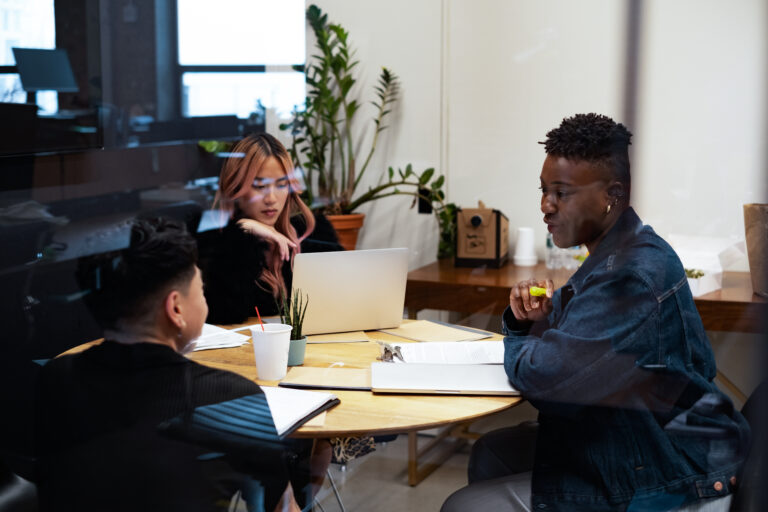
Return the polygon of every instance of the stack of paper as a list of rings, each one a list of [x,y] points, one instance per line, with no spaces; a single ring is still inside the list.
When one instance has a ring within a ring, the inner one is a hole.
[[[457,395],[519,395],[519,392],[512,387],[502,365],[454,364],[397,364],[376,362],[371,364],[371,386],[374,393],[452,394]]]
[[[195,344],[194,351],[201,350],[225,348],[238,347],[248,342],[249,336],[241,334],[208,324],[204,324],[201,336],[191,343]]]
[[[504,343],[500,341],[431,341],[420,343],[406,343],[396,346],[403,359],[393,358],[392,362],[375,362],[371,364],[371,389],[375,393],[457,394],[462,395],[519,395],[518,391],[511,386],[503,365],[504,359]],[[418,326],[419,338],[428,338],[433,326]],[[454,334],[458,336],[473,335],[472,331]],[[408,323],[400,328],[407,328],[414,324]],[[485,337],[482,332],[476,336]],[[445,327],[438,324],[438,328]]]

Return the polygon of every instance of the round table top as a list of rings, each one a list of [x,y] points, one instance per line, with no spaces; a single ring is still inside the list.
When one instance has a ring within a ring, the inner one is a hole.
[[[323,426],[302,426],[291,437],[329,437],[392,434],[433,428],[453,423],[471,420],[512,407],[522,401],[521,397],[499,396],[467,396],[374,394],[369,391],[331,390],[342,402],[328,411]],[[377,331],[367,332],[370,342],[307,344],[304,366],[326,368],[335,363],[347,368],[369,368],[379,355],[379,346],[375,340],[408,344],[408,340]],[[278,381],[262,381],[258,379],[251,343],[235,348],[217,349],[192,352],[187,357],[202,364],[236,373],[263,385],[277,385]],[[501,335],[494,335],[493,339],[501,339]]]

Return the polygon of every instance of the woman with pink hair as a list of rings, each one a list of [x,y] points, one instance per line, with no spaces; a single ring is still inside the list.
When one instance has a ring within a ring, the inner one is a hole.
[[[231,214],[230,222],[222,231],[201,235],[201,261],[204,273],[209,310],[208,322],[222,324],[239,323],[254,315],[255,305],[263,316],[277,314],[276,301],[281,295],[290,296],[291,290],[293,257],[300,252],[318,252],[342,249],[330,224],[322,215],[315,216],[300,198],[302,181],[296,174],[290,156],[284,146],[273,136],[263,133],[248,135],[236,144],[224,165],[219,180],[219,188],[215,203]]]

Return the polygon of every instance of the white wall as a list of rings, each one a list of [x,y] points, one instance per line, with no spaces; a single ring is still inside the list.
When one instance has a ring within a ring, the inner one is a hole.
[[[374,88],[382,66],[389,68],[401,78],[401,97],[387,121],[389,128],[381,134],[375,155],[358,190],[358,195],[386,174],[388,166],[404,168],[410,162],[418,172],[430,167],[439,167],[441,118],[440,96],[441,80],[441,37],[440,0],[421,0],[417,1],[395,0],[385,2],[329,0],[312,1],[327,13],[330,21],[340,24],[350,32],[349,39],[359,61],[356,88],[364,105],[355,117],[355,130],[368,127],[358,160],[362,165],[374,128],[372,120],[375,110],[369,103],[375,99]],[[359,211],[367,215],[357,248],[410,247],[410,269],[434,261],[437,249],[437,223],[433,215],[421,214],[410,208],[412,197],[396,196],[365,204]],[[307,56],[314,54],[314,38],[308,33]]]
[[[551,0],[536,2],[497,0],[476,1],[452,0],[447,3],[449,22],[446,82],[448,103],[448,162],[450,199],[460,205],[473,207],[479,199],[509,216],[513,244],[517,226],[534,227],[538,245],[543,246],[546,234],[540,209],[539,176],[545,153],[539,141],[565,117],[574,113],[595,111],[618,117],[622,110],[624,36],[624,3],[611,0]]]
[[[641,58],[639,124],[636,128],[633,175],[636,206],[641,216],[663,236],[671,232],[738,238],[744,238],[742,204],[752,202],[768,202],[766,191],[766,155],[768,99],[768,4],[763,0],[742,0],[735,2],[720,0],[647,0],[646,4]]]
[[[381,65],[388,66],[401,76],[402,96],[371,170],[412,163],[418,169],[434,166],[447,175],[448,200],[470,208],[479,199],[508,215],[512,231],[519,226],[534,226],[541,249],[545,235],[539,209],[538,178],[544,153],[538,142],[567,115],[594,110],[621,121],[624,105],[624,67],[627,0],[545,0],[537,2],[517,0],[423,0],[417,1],[323,0],[315,2],[348,30],[360,62],[360,86],[367,100]],[[632,150],[633,202],[643,218],[663,236],[671,232],[743,237],[742,203],[768,201],[766,193],[768,42],[768,8],[763,0],[644,0],[643,5],[637,119]],[[408,209],[408,198],[388,198],[362,209],[369,215],[358,247],[408,246],[412,249],[411,268],[434,260],[438,228],[433,218]],[[360,121],[371,115],[362,111]]]

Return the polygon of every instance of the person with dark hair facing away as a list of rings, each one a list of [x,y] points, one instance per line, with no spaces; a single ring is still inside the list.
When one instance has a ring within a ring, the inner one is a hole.
[[[87,304],[104,329],[105,341],[82,352],[53,359],[43,367],[37,387],[36,448],[38,457],[41,510],[165,510],[204,511],[227,510],[233,495],[239,491],[252,510],[298,510],[289,480],[300,454],[308,455],[312,442],[279,439],[269,412],[263,413],[263,423],[245,427],[254,434],[241,437],[212,435],[194,423],[195,415],[208,406],[248,397],[266,405],[266,400],[258,385],[236,374],[206,367],[184,357],[192,341],[200,335],[207,313],[200,270],[196,265],[196,242],[181,223],[161,219],[133,221],[129,248],[80,261],[78,272]]]
[[[716,371],[713,353],[691,295],[683,267],[671,247],[637,216],[630,204],[629,130],[604,115],[580,114],[563,120],[560,126],[550,131],[544,144],[546,155],[540,177],[544,220],[558,248],[585,244],[590,255],[565,285],[556,291],[551,280],[530,279],[513,285],[502,323],[505,348],[504,364],[510,383],[539,410],[533,459],[526,468],[520,459],[520,440],[531,439],[531,425],[487,433],[473,445],[469,466],[469,485],[450,496],[443,505],[443,511],[473,510],[644,511],[725,511],[738,484],[749,438],[748,424],[713,382]],[[531,286],[546,288],[545,296],[533,296]]]
[[[209,323],[224,324],[242,323],[255,315],[254,307],[258,306],[261,316],[278,314],[276,303],[282,294],[289,298],[291,294],[293,257],[300,252],[318,252],[342,250],[334,230],[327,219],[320,214],[313,214],[300,197],[303,187],[303,182],[283,144],[270,134],[260,133],[246,136],[234,146],[221,171],[215,204],[232,216],[229,222],[221,232],[214,231],[201,235],[201,265],[206,286],[205,292],[210,309],[208,319]]]

